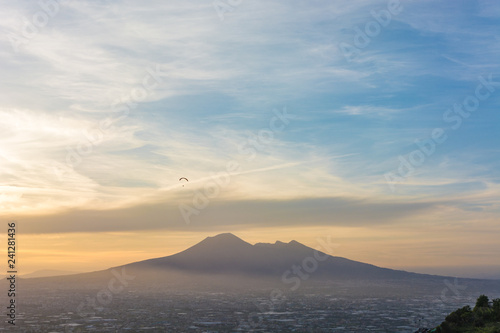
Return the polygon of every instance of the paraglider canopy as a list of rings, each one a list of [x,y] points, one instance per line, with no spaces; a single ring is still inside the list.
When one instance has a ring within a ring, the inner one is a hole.
[[[188,178],[183,177],[179,178],[179,181],[183,180],[183,179],[187,181],[187,182],[190,180],[186,179]],[[182,185],[183,187],[185,186],[183,185]]]

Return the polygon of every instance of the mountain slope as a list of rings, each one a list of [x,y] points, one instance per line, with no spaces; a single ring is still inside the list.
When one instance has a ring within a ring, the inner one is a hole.
[[[278,242],[271,244],[259,243],[252,245],[231,234],[221,234],[214,237],[209,237],[197,244],[179,253],[170,256],[133,263],[123,266],[131,270],[142,270],[146,269],[167,270],[172,269],[190,272],[213,274],[233,273],[251,276],[281,276],[290,269],[290,274],[313,273],[318,277],[325,277],[337,279],[391,279],[421,277],[430,277],[426,275],[388,269],[339,257],[331,256],[294,241],[288,243]]]
[[[77,289],[98,291],[107,287],[122,283],[127,292],[151,293],[155,294],[161,291],[174,292],[181,290],[205,292],[211,290],[226,292],[230,290],[247,291],[252,292],[275,288],[288,291],[300,290],[306,293],[311,287],[322,292],[349,295],[377,296],[429,294],[442,295],[445,287],[452,281],[460,286],[467,285],[467,293],[472,293],[488,291],[500,292],[498,281],[491,280],[465,279],[454,280],[449,277],[413,273],[384,268],[339,257],[329,255],[294,241],[287,243],[277,241],[273,244],[259,243],[252,245],[231,234],[221,234],[207,239],[181,252],[169,256],[141,261],[100,271],[66,276],[26,279],[22,282],[26,289],[66,290],[71,291]]]
[[[57,270],[39,270],[28,274],[24,274],[20,276],[23,278],[34,278],[43,277],[60,276],[76,274],[80,273],[78,272],[71,271]]]

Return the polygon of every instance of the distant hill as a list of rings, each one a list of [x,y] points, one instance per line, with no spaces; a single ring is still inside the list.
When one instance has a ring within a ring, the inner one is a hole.
[[[62,276],[75,274],[79,274],[80,272],[69,271],[57,270],[40,270],[27,274],[21,274],[20,277],[23,278],[36,278],[43,277]]]

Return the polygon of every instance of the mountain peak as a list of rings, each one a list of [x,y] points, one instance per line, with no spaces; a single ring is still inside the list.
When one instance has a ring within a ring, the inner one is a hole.
[[[210,236],[205,239],[222,240],[238,240],[243,241],[243,240],[231,233],[222,233],[214,236]]]
[[[294,240],[287,243],[279,241],[272,243],[257,243],[253,245],[230,233],[224,233],[209,237],[187,249],[171,256],[153,259],[131,264],[139,269],[146,267],[157,269],[174,269],[178,271],[203,273],[208,274],[242,274],[248,276],[260,275],[269,277],[282,276],[283,272],[289,271],[291,267],[299,263],[307,264],[307,258],[316,258],[315,250]],[[355,278],[362,279],[390,279],[411,277],[413,273],[404,272],[381,268],[371,265],[339,257],[333,257],[322,253],[321,266],[317,261],[318,271],[315,275],[319,278],[328,277],[326,278],[349,279]]]
[[[251,245],[240,238],[231,233],[223,233],[207,237],[202,241],[194,246],[192,248],[198,248],[200,247],[213,249],[218,248],[222,249],[223,248],[227,249],[251,246]]]
[[[206,243],[213,244],[223,245],[225,246],[241,244],[249,244],[240,238],[231,233],[222,233],[214,236],[210,236],[205,238],[200,244],[203,243],[208,244]]]

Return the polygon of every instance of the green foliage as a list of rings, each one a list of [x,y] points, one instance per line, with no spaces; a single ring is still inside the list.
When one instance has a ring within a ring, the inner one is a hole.
[[[476,303],[475,308],[474,306],[474,311],[478,310],[482,308],[488,308],[489,306],[489,298],[485,295],[480,295],[477,300]]]
[[[492,308],[494,319],[500,321],[500,299],[497,298],[492,301]]]
[[[465,306],[462,308],[458,309],[450,314],[446,317],[446,322],[447,322],[460,325],[464,325],[472,323],[474,320],[474,316],[470,306]]]
[[[446,321],[445,320],[442,324],[437,327],[436,331],[439,333],[449,333],[453,332],[452,328],[448,322]]]
[[[436,328],[436,332],[441,333],[500,333],[500,299],[494,299],[490,305],[488,297],[484,295],[480,295],[473,310],[469,306],[465,306],[449,314],[443,323]]]

